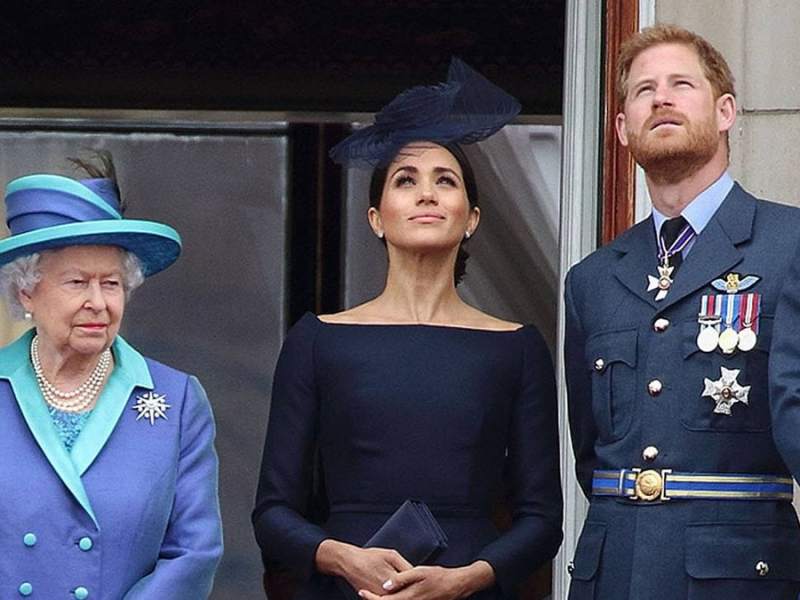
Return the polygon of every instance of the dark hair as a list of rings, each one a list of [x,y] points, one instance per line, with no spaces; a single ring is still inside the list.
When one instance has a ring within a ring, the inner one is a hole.
[[[92,150],[88,152],[92,158],[88,159],[73,157],[67,157],[67,159],[73,166],[76,170],[80,170],[84,172],[91,178],[104,179],[108,179],[111,183],[120,203],[120,212],[124,214],[126,208],[126,204],[122,198],[118,183],[116,172],[111,152],[104,150]]]
[[[478,207],[478,191],[474,172],[470,163],[462,148],[456,144],[445,144],[441,146],[452,154],[461,168],[466,194],[470,209]],[[369,206],[380,210],[380,204],[390,165],[376,167],[373,171],[370,182],[369,191]],[[454,271],[454,281],[457,286],[462,280],[466,272],[466,263],[470,255],[464,246],[468,240],[463,238],[459,246]]]

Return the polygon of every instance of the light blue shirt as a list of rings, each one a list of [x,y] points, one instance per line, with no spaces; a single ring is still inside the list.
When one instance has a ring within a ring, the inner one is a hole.
[[[733,187],[734,181],[726,170],[714,183],[702,192],[684,208],[681,214],[692,227],[698,236],[700,235]],[[652,213],[656,237],[658,241],[662,224],[669,218],[654,207]],[[684,259],[696,240],[692,240],[682,252]]]

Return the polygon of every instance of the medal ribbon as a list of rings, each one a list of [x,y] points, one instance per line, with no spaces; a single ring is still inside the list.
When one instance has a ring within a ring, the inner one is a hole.
[[[733,328],[735,320],[738,320],[741,302],[741,296],[737,294],[733,295],[717,295],[717,298],[722,300],[721,314],[724,314],[724,323],[727,328]]]
[[[749,293],[743,295],[740,310],[740,320],[742,328],[751,328],[754,333],[758,334],[758,318],[760,310],[760,293]]]
[[[668,262],[669,258],[678,253],[683,251],[690,242],[696,237],[696,233],[693,229],[690,224],[687,224],[674,241],[669,248],[666,248],[666,243],[663,236],[659,236],[659,247],[658,258],[660,262]]]
[[[700,314],[705,317],[711,318],[712,317],[718,317],[722,315],[722,296],[715,294],[704,294],[702,299],[700,302]]]

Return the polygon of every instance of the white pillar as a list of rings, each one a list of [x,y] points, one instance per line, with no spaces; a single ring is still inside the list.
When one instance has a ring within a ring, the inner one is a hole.
[[[601,69],[602,47],[602,3],[579,0],[567,0],[566,23],[564,90],[564,132],[561,182],[560,257],[561,288],[563,293],[563,278],[570,267],[595,248],[597,243],[597,208],[600,201],[598,167],[600,159]],[[560,416],[561,466],[565,505],[564,542],[554,562],[553,599],[560,600],[566,598],[569,582],[566,566],[572,558],[586,513],[587,504],[577,483],[566,412],[566,390],[562,365],[558,370]],[[559,314],[559,366],[563,355],[564,316],[562,292]]]

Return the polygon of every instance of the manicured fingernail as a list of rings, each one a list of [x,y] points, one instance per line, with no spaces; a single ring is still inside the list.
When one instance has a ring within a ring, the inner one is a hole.
[[[382,587],[386,590],[391,590],[394,586],[394,582],[390,579],[383,583]]]
[[[363,598],[364,596],[365,598],[365,594],[363,590],[362,590],[358,592],[358,596]]]

